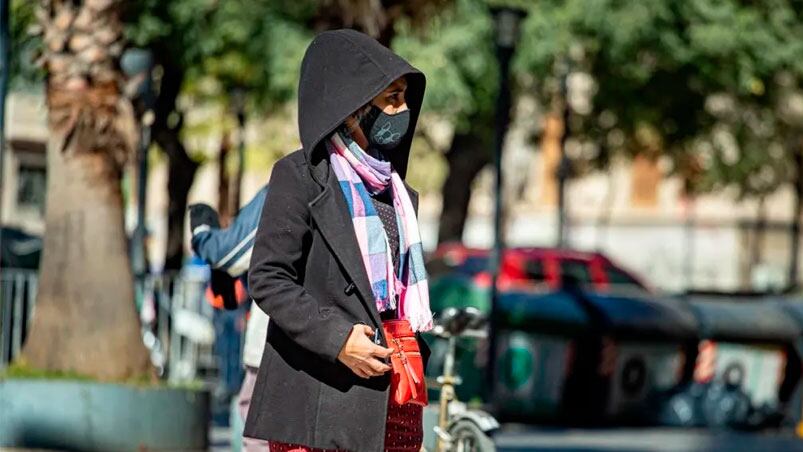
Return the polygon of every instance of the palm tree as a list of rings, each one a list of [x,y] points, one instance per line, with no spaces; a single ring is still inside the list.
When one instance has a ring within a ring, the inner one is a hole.
[[[141,339],[139,323],[134,303],[133,279],[128,259],[127,240],[124,229],[121,177],[124,164],[132,153],[136,138],[132,107],[121,91],[122,76],[118,69],[118,60],[123,48],[120,0],[41,0],[37,16],[44,43],[40,61],[46,71],[46,95],[49,112],[48,179],[45,222],[46,228],[37,303],[29,336],[22,355],[25,364],[40,369],[78,373],[104,380],[118,380],[141,376],[149,371],[148,355]]]

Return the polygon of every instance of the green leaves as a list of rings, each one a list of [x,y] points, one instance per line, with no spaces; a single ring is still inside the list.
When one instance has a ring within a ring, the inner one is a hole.
[[[248,90],[249,109],[259,112],[291,100],[295,95],[300,59],[313,33],[304,26],[307,15],[314,11],[313,2],[302,0],[294,2],[263,0],[231,0],[224,2],[209,0],[175,0],[168,2],[157,0],[139,0],[129,15],[128,37],[137,45],[152,47],[163,57],[179,63],[186,74],[185,91],[199,98],[226,102],[230,92],[235,88]]]
[[[44,80],[44,71],[36,66],[35,62],[42,42],[41,36],[32,36],[29,29],[36,24],[35,11],[36,3],[28,0],[12,0],[11,5],[10,28],[11,48],[10,63],[11,81],[10,85],[12,89],[28,88],[35,87]]]
[[[699,186],[707,190],[736,185],[743,194],[765,193],[788,181],[789,138],[803,129],[790,99],[800,98],[803,75],[803,0],[768,0],[756,3],[739,0],[537,0],[421,0],[416,3],[398,2],[384,12],[396,23],[392,47],[428,75],[425,109],[455,124],[459,131],[488,126],[493,115],[498,79],[489,6],[516,6],[528,10],[513,64],[514,89],[535,96],[541,105],[553,105],[563,71],[587,74],[594,80],[590,111],[572,114],[574,137],[594,144],[605,151],[597,153],[601,166],[612,153],[631,155],[654,145],[668,156],[680,174],[697,167],[702,173]],[[185,76],[183,91],[198,99],[228,104],[229,93],[235,88],[247,89],[248,109],[256,114],[275,111],[295,100],[300,62],[314,30],[349,22],[348,12],[316,0],[138,0],[127,4],[127,35],[134,45],[153,47],[159,55],[182,66]],[[12,1],[13,66],[18,80],[41,80],[41,74],[28,62],[39,42],[23,33],[34,17],[31,1]],[[642,130],[652,130],[649,144],[638,138]],[[722,108],[712,108],[712,99],[727,100]]]
[[[649,2],[637,0],[542,0],[535,4],[526,22],[516,64],[517,73],[532,75],[533,87],[545,104],[559,92],[546,86],[560,75],[557,63],[564,60],[575,70],[588,71],[598,85],[591,113],[577,121],[581,128],[572,132],[602,144],[612,131],[621,131],[628,138],[610,150],[625,153],[638,152],[645,145],[635,138],[642,127],[653,128],[660,134],[660,150],[670,156],[677,171],[685,171],[688,159],[697,160],[704,173],[700,186],[710,189],[736,184],[743,193],[771,191],[787,180],[788,174],[779,163],[789,156],[783,152],[773,157],[765,150],[769,147],[783,148],[784,136],[793,132],[780,124],[778,105],[785,93],[799,92],[803,71],[803,3],[799,0],[776,0],[746,3],[736,0],[672,0]],[[726,96],[732,103],[725,114],[709,112],[705,105],[713,95]],[[721,142],[724,135],[729,135],[732,149],[724,150]],[[603,114],[616,121],[601,121]],[[799,134],[803,125],[796,125]]]
[[[428,112],[434,112],[454,122],[460,128],[469,127],[468,118],[478,116],[491,116],[497,85],[497,66],[493,51],[492,22],[485,2],[478,0],[457,0],[454,6],[443,11],[418,30],[414,30],[406,23],[401,23],[397,29],[398,34],[392,45],[395,51],[407,59],[427,75],[428,82],[424,108]]]

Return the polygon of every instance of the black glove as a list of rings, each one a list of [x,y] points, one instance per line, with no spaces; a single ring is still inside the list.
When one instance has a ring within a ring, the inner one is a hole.
[[[188,207],[190,218],[190,226],[191,232],[195,231],[197,227],[204,225],[208,226],[212,229],[216,229],[220,228],[219,218],[217,213],[210,205],[200,203],[191,205]]]

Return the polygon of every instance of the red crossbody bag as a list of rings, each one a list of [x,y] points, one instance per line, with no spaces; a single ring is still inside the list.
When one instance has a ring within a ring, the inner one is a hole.
[[[393,349],[390,363],[392,368],[391,383],[391,389],[394,401],[398,404],[414,404],[424,406],[428,405],[428,398],[422,357],[416,337],[408,320],[387,320],[382,322],[385,335],[389,348]]]

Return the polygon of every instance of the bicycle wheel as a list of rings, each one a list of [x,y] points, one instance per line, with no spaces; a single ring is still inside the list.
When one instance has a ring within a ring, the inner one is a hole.
[[[451,452],[495,452],[496,448],[490,437],[484,432],[473,422],[465,419],[458,421],[449,428],[449,432],[453,439]]]

